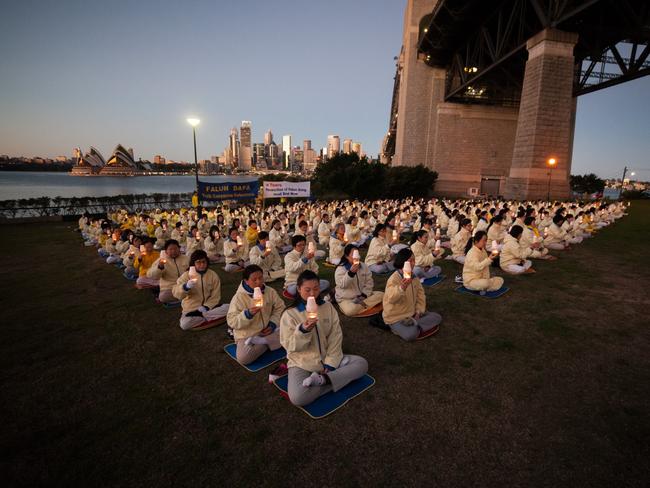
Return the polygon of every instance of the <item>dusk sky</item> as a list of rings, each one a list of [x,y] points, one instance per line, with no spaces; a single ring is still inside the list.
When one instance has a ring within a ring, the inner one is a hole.
[[[325,146],[328,133],[362,142],[365,152],[375,156],[387,128],[395,69],[393,58],[400,51],[405,0],[351,0],[126,1],[64,0],[56,2],[22,0],[4,4],[0,18],[0,154],[34,156],[70,155],[75,145],[85,150],[93,144],[107,157],[118,142],[134,148],[136,158],[151,159],[156,153],[175,160],[192,160],[191,129],[184,120],[192,114],[202,119],[197,134],[199,159],[223,153],[230,128],[251,119],[254,142],[261,142],[265,131],[271,128],[278,144],[284,134],[292,134],[294,146],[310,138],[315,149]],[[650,144],[650,76],[579,98],[572,174],[594,172],[604,177],[620,176],[624,165],[639,169],[639,179],[650,179]]]

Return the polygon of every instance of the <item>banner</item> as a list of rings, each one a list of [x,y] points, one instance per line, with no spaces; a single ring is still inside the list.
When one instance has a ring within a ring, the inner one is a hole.
[[[264,199],[271,198],[310,198],[310,181],[302,182],[274,181],[264,181]]]
[[[199,191],[201,202],[204,203],[216,202],[224,200],[234,200],[255,199],[259,191],[259,180],[244,182],[203,182],[199,181]]]

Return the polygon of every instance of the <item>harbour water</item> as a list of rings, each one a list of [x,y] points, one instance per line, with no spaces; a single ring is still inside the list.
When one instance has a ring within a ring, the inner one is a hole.
[[[52,198],[59,196],[64,198],[77,197],[88,197],[111,196],[127,194],[175,193],[192,192],[195,188],[195,177],[191,175],[163,176],[117,177],[77,177],[61,172],[22,172],[0,171],[0,200],[9,200],[25,198],[36,198],[46,196]],[[236,181],[248,181],[255,180],[256,176],[226,175],[217,176],[200,176],[201,181],[213,182]]]

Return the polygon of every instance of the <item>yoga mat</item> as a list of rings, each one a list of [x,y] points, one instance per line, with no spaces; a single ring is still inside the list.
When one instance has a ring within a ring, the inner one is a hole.
[[[459,286],[455,291],[472,295],[477,296],[483,298],[488,298],[492,299],[497,298],[503,295],[510,290],[505,286],[498,290],[494,291],[487,292],[483,295],[478,291],[473,291],[468,289],[463,286]]]
[[[310,404],[304,407],[298,407],[313,419],[319,419],[327,416],[345,405],[350,400],[364,392],[375,384],[375,379],[367,374],[362,377],[350,383],[337,392],[331,391],[320,397]],[[288,399],[288,374],[275,380],[274,384]]]
[[[424,286],[434,286],[438,284],[444,280],[445,279],[445,275],[438,275],[438,276],[427,279],[420,283]]]
[[[257,372],[273,364],[286,358],[286,351],[284,348],[280,348],[274,351],[268,350],[253,362],[247,365],[242,365],[238,362],[236,362],[246,369],[251,372]],[[227,344],[224,348],[225,352],[234,360],[236,361],[236,343]]]

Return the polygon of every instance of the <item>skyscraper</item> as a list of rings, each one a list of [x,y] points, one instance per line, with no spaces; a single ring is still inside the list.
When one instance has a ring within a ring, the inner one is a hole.
[[[352,151],[352,145],[353,143],[352,139],[344,139],[343,144],[343,152],[346,154],[350,154]]]
[[[270,129],[265,133],[264,140],[264,144],[267,146],[273,143],[273,135],[271,130]]]
[[[362,156],[362,146],[360,142],[353,142],[352,145],[351,151],[355,153],[361,158]]]
[[[256,168],[266,167],[265,152],[265,145],[262,143],[253,143],[253,162]]]
[[[283,168],[289,170],[291,167],[291,135],[283,135],[282,149],[284,154],[283,161]]]
[[[338,135],[328,135],[327,144],[327,154],[328,158],[332,157],[340,152],[340,139]]]
[[[303,143],[303,152],[305,152],[311,149],[312,148],[311,144],[311,140],[304,140]]]
[[[239,155],[240,145],[238,131],[237,127],[233,127],[230,132],[229,143],[230,164],[234,167],[238,164],[239,160]]]
[[[251,130],[251,121],[242,121],[240,132],[241,141],[239,159],[239,169],[243,171],[248,171],[251,169],[252,161],[252,153]]]

